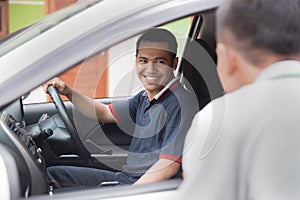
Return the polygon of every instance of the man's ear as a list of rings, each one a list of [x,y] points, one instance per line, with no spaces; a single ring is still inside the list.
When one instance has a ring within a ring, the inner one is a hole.
[[[136,54],[135,57],[135,66],[138,66],[138,54]]]
[[[173,70],[176,70],[178,63],[178,57],[176,57],[173,59],[172,66]]]
[[[231,75],[235,73],[238,67],[238,58],[237,51],[234,47],[227,45],[228,52],[229,66],[228,73]]]
[[[230,75],[234,74],[237,68],[238,64],[237,56],[237,52],[236,49],[231,46],[227,44],[222,43],[218,43],[217,50],[218,51],[217,53],[220,58],[220,59],[218,58],[218,62],[219,60],[221,61],[220,65],[222,65],[223,71],[228,75]]]

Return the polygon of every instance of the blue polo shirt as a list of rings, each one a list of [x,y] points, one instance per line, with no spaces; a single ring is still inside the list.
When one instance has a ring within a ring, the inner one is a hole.
[[[123,171],[128,173],[134,177],[140,177],[155,163],[160,159],[167,159],[181,163],[181,160],[185,137],[194,116],[198,110],[196,101],[189,92],[184,89],[177,79],[173,79],[163,90],[150,101],[149,100],[145,91],[142,91],[128,100],[116,102],[109,105],[110,109],[117,121],[121,129],[132,136],[132,140],[129,149],[127,162],[123,167]]]

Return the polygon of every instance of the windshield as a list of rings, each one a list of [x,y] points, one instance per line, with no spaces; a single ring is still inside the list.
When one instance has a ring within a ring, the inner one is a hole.
[[[48,30],[59,23],[60,23],[71,17],[92,6],[102,1],[103,0],[85,0],[83,1],[78,1],[77,3],[73,4],[70,6],[55,12],[45,17],[41,20],[16,32],[11,34],[2,40],[0,42],[0,57],[19,46],[24,43],[35,37]]]

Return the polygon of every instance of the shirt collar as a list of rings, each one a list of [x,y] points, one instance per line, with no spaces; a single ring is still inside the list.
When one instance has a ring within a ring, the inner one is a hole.
[[[161,90],[158,94],[154,96],[154,99],[158,100],[168,89],[172,90],[172,89],[171,85],[172,87],[174,83],[180,79],[177,77],[174,78]]]
[[[179,77],[176,77],[172,79],[159,93],[155,95],[153,99],[158,100],[168,89],[172,90],[174,86],[173,85],[177,86],[175,84],[178,80],[179,82]],[[143,95],[143,96],[147,96],[146,90]]]
[[[269,66],[265,69],[256,77],[255,82],[258,81],[274,78],[278,76],[290,74],[299,74],[300,72],[300,62],[295,60],[285,60],[287,61],[283,61],[277,62]]]

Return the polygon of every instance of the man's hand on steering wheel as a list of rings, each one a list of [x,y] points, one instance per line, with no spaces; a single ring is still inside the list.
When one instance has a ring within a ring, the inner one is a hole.
[[[46,91],[50,96],[54,103],[56,108],[66,127],[74,143],[78,148],[76,153],[84,160],[87,162],[91,162],[91,158],[89,153],[83,144],[76,129],[75,125],[66,108],[59,94],[70,95],[72,95],[72,89],[65,84],[64,82],[57,78],[56,78],[45,84],[43,86],[44,91],[46,88]]]
[[[43,85],[43,89],[45,93],[48,93],[48,88],[51,84],[52,85],[56,88],[59,93],[59,94],[64,95],[68,97],[71,95],[72,95],[72,90],[65,82],[58,78],[53,78],[55,79],[52,79],[44,84]]]

